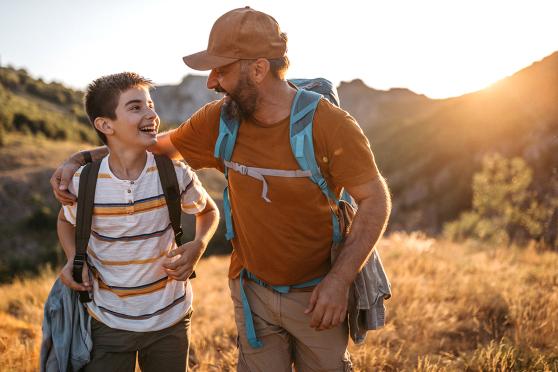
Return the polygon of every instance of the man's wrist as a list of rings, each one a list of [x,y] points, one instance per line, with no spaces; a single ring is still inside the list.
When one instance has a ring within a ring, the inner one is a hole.
[[[77,152],[70,156],[70,157],[68,160],[69,162],[74,163],[77,165],[82,166],[86,164],[88,164],[87,163],[83,154],[83,152]]]
[[[92,156],[90,151],[84,150],[86,151],[81,151],[80,153],[82,156],[84,164],[91,163],[93,161]]]

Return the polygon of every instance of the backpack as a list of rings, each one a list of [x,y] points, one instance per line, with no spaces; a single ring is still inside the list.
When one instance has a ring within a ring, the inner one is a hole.
[[[75,236],[76,254],[73,263],[73,279],[78,283],[82,283],[82,269],[87,260],[87,246],[90,238],[95,194],[98,173],[102,160],[98,160],[91,163],[86,164],[81,173],[79,183],[77,212],[76,215],[76,232]],[[165,156],[154,155],[159,177],[163,190],[171,224],[174,232],[175,240],[178,247],[182,244],[183,231],[181,225],[181,210],[180,191],[176,173],[172,160]],[[80,302],[85,303],[91,301],[88,291],[79,291]],[[195,272],[193,272],[189,279],[195,278]]]
[[[358,206],[350,194],[343,189],[339,199],[329,187],[318,166],[315,157],[312,131],[314,114],[319,102],[322,97],[339,107],[339,101],[336,89],[330,81],[322,78],[315,79],[294,79],[289,82],[299,88],[292,103],[290,118],[290,145],[300,169],[293,171],[248,167],[231,161],[240,123],[238,119],[229,117],[222,106],[220,117],[219,132],[214,151],[214,156],[222,160],[225,166],[224,173],[227,183],[223,195],[227,241],[234,238],[231,207],[228,192],[228,170],[232,169],[237,172],[258,179],[262,182],[262,198],[268,202],[266,176],[287,177],[308,177],[315,183],[327,199],[331,209],[333,236],[331,260],[334,261],[349,229]],[[351,287],[352,303],[354,310],[349,316],[351,338],[357,343],[363,342],[367,330],[381,328],[384,324],[384,311],[383,300],[391,296],[390,285],[377,252],[375,249],[365,266]],[[315,286],[323,278],[317,278],[307,282],[280,286],[271,286],[243,268],[240,275],[240,296],[242,300],[246,331],[249,344],[255,349],[263,346],[256,336],[251,311],[243,286],[244,276],[257,283],[280,293],[288,293],[291,288],[301,288]]]

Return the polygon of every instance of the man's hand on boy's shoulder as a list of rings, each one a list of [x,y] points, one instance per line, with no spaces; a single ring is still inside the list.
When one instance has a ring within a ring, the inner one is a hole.
[[[76,197],[67,190],[74,174],[79,168],[81,164],[70,157],[69,159],[64,162],[61,166],[57,168],[53,174],[50,179],[50,183],[55,197],[58,201],[64,205],[71,205],[76,201]]]
[[[89,278],[89,273],[87,264],[84,264],[82,274],[82,284],[77,283],[73,278],[73,260],[68,260],[67,264],[63,267],[59,275],[60,279],[61,279],[62,283],[71,289],[77,291],[89,291],[92,289],[91,284]]]
[[[184,281],[188,279],[194,270],[206,247],[202,241],[194,240],[183,244],[170,252],[166,255],[171,258],[179,255],[178,259],[163,265],[164,268],[170,278],[179,281]]]

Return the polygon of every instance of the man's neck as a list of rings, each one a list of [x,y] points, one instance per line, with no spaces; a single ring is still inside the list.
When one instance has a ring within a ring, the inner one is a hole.
[[[142,172],[145,166],[147,158],[147,151],[144,149],[130,149],[122,148],[122,146],[111,146],[109,158],[108,160],[109,166],[112,172],[117,178],[125,180],[136,180]]]
[[[296,93],[295,89],[289,85],[287,81],[273,79],[273,80],[266,82],[266,86],[261,86],[260,95],[258,99],[257,107],[252,116],[259,122],[265,124],[272,125],[289,116],[292,102]]]

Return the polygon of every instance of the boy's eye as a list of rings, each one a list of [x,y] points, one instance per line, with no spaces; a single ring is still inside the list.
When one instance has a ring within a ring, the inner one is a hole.
[[[140,108],[140,106],[138,105],[134,105],[129,108],[132,110],[139,110]]]

